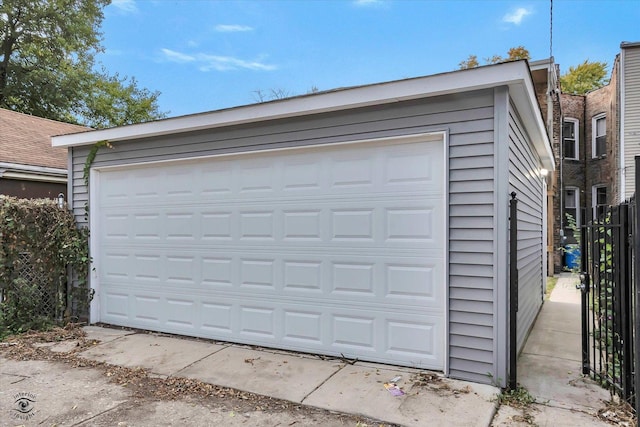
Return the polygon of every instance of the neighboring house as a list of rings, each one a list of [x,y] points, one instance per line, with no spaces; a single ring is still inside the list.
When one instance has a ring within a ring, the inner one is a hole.
[[[517,347],[521,348],[543,302],[546,274],[546,185],[541,169],[554,170],[554,159],[526,60],[430,76],[344,89],[153,122],[52,138],[53,146],[70,149],[70,201],[79,223],[86,224],[85,203],[89,204],[93,266],[90,282],[96,292],[90,309],[90,321],[256,345],[439,370],[452,377],[487,383],[504,383],[508,379],[509,319],[509,203],[511,191],[518,196],[518,253],[519,302]],[[94,144],[108,139],[114,148],[100,148],[92,164],[88,188],[82,178],[83,166]]]
[[[614,194],[619,202],[626,200],[635,194],[635,179],[636,175],[634,157],[640,155],[640,42],[622,42],[621,47],[621,52],[616,59],[612,80],[616,80],[616,97],[617,107],[616,126],[618,141],[616,145],[618,153],[617,157],[619,170],[619,185]]]
[[[555,249],[576,242],[567,216],[572,216],[578,227],[596,216],[602,206],[617,204],[631,197],[635,192],[635,172],[634,157],[640,154],[640,43],[623,42],[621,46],[621,53],[615,58],[609,84],[584,95],[562,94],[560,100],[560,114],[562,118],[561,141],[554,145],[558,172],[554,177],[558,191],[554,201],[554,215],[556,222],[553,232]],[[558,272],[564,265],[560,251],[556,250],[554,271]]]
[[[66,195],[67,189],[67,150],[63,148],[51,147],[50,136],[86,131],[87,128],[28,115],[5,109],[0,109],[0,194],[25,198],[56,198],[60,192]]]
[[[562,115],[560,100],[559,77],[560,73],[558,65],[554,63],[554,58],[530,62],[530,68],[536,92],[537,97],[548,134],[551,141],[555,163],[555,171],[548,171],[546,179],[547,187],[547,238],[546,242],[547,254],[546,266],[548,275],[552,276],[561,269],[562,253],[557,249],[561,246],[556,229],[560,223],[560,213],[556,202],[562,187],[560,178],[562,174],[562,164],[560,160],[560,147]]]

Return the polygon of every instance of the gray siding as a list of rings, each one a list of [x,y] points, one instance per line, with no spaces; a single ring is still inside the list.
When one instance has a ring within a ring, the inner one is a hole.
[[[544,282],[543,273],[543,202],[544,192],[542,179],[539,173],[541,166],[540,160],[534,152],[530,144],[530,140],[512,104],[509,111],[509,180],[510,192],[516,192],[518,201],[518,251],[517,262],[519,286],[517,322],[517,346],[521,349],[541,307],[543,299],[542,287]]]
[[[640,155],[640,47],[624,48],[624,67],[621,72],[624,80],[624,115],[622,119],[624,122],[624,126],[621,130],[624,141],[625,190],[624,198],[629,199],[635,193],[635,168],[634,157]]]
[[[202,156],[238,151],[319,144],[433,131],[449,131],[449,222],[450,226],[449,267],[449,370],[452,377],[489,383],[488,372],[494,373],[494,326],[493,291],[494,283],[492,257],[493,252],[494,156],[494,127],[493,90],[480,91],[343,112],[224,128],[114,144],[114,149],[101,148],[94,162],[95,167]],[[73,148],[73,208],[79,222],[86,223],[84,206],[88,201],[87,189],[82,178],[84,163],[90,147]]]
[[[493,91],[486,93],[482,100],[484,114],[473,122],[462,132],[451,132],[449,142],[449,314],[449,350],[449,369],[451,377],[486,383],[491,381],[488,373],[495,374],[494,357],[494,271],[493,267],[494,203],[494,124]]]

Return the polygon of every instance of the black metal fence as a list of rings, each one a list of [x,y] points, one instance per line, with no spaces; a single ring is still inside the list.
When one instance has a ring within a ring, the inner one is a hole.
[[[633,201],[602,209],[598,217],[582,227],[581,239],[582,271],[581,279],[582,295],[582,341],[583,373],[588,374],[624,399],[635,404],[635,393],[634,326],[636,319],[634,297],[636,290],[632,268],[635,252],[633,237],[635,233],[634,219],[635,209]]]

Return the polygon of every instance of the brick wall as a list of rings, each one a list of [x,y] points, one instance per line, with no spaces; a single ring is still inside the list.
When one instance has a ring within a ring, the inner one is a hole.
[[[585,97],[585,143],[587,151],[585,166],[586,171],[585,184],[585,206],[590,213],[592,205],[592,188],[596,185],[606,185],[607,189],[607,203],[612,204],[612,184],[617,178],[616,173],[615,162],[616,154],[613,150],[613,133],[615,130],[615,115],[613,112],[614,98],[611,94],[616,90],[611,84],[588,93]],[[606,154],[599,157],[593,157],[593,136],[595,132],[593,118],[603,113],[606,114]]]

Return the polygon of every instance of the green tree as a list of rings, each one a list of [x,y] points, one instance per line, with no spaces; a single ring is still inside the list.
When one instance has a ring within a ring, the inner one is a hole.
[[[157,102],[160,92],[152,92],[144,88],[139,88],[135,78],[121,78],[119,74],[109,75],[103,69],[103,73],[95,73],[84,82],[86,89],[85,95],[82,99],[74,108],[74,112],[83,119],[85,125],[95,128],[104,128],[145,122],[158,119],[167,115],[158,111]]]
[[[523,59],[527,59],[527,60],[531,59],[529,51],[523,46],[519,46],[510,48],[507,53],[508,53],[507,61],[511,61]]]
[[[100,27],[103,19],[103,9],[111,0],[0,0],[0,107],[51,119],[101,127],[113,126],[128,122],[164,117],[158,108],[157,102],[158,93],[137,88],[135,80],[128,80],[94,71],[95,55],[102,51]],[[109,108],[102,102],[91,99],[97,93],[116,102]],[[123,121],[122,117],[133,111],[138,113]]]
[[[479,63],[476,55],[474,55],[470,54],[466,60],[461,61],[458,65],[459,65],[459,69],[467,69],[474,68],[479,66]]]
[[[507,57],[505,58],[500,55],[495,54],[492,56],[484,59],[484,64],[495,64],[508,61],[513,61],[523,59],[530,60],[530,55],[528,50],[523,46],[517,46],[509,49],[507,53]],[[476,55],[470,54],[467,59],[462,61],[458,64],[460,69],[466,69],[478,67],[480,64]]]
[[[595,89],[605,86],[608,82],[607,75],[607,62],[593,62],[586,60],[577,66],[570,66],[568,71],[560,77],[560,81],[562,92],[570,94],[584,94]]]

